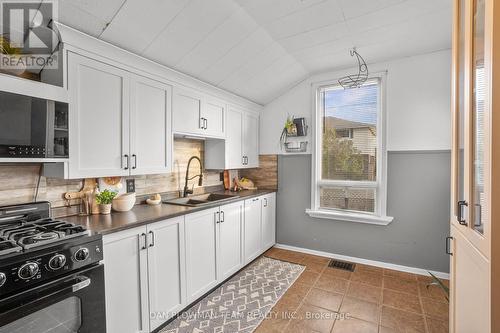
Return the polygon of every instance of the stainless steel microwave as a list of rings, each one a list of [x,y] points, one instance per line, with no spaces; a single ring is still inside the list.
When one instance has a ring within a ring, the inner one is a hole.
[[[68,109],[68,104],[60,102],[0,91],[0,158],[64,158],[68,157],[69,152],[68,143],[69,136]]]

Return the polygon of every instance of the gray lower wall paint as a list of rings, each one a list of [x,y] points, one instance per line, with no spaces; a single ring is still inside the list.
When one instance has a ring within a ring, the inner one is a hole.
[[[279,156],[279,188],[277,196],[277,243],[332,253],[442,272],[449,272],[449,258],[445,251],[445,238],[449,233],[450,181],[450,151],[427,151],[425,152],[388,152],[388,185],[387,214],[394,217],[393,222],[387,226],[382,226],[312,218],[305,214],[305,209],[310,207],[311,189],[311,155]]]

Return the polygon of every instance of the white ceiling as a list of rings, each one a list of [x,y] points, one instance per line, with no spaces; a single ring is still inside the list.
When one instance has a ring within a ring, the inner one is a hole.
[[[59,19],[62,23],[109,42],[261,104],[265,104],[278,96],[288,88],[311,74],[323,71],[355,66],[354,59],[349,56],[348,50],[354,46],[368,63],[450,48],[452,5],[452,0],[60,0]]]

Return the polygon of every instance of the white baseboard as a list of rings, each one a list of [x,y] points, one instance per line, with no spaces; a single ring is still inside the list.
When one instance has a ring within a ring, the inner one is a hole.
[[[428,272],[430,272],[439,278],[444,279],[449,279],[449,273],[440,272],[434,271],[429,271],[424,269],[400,265],[377,261],[354,257],[342,255],[326,252],[297,247],[278,243],[274,245],[277,248],[300,252],[315,255],[321,256],[347,261],[379,267],[384,268],[405,272],[428,276]]]

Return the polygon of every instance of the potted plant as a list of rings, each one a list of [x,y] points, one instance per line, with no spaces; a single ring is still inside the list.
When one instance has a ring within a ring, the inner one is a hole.
[[[105,189],[105,190],[97,194],[96,195],[96,200],[99,206],[99,212],[102,214],[110,214],[111,211],[112,201],[118,193],[111,191],[107,189]]]
[[[12,47],[9,38],[3,35],[0,35],[0,59],[3,64],[5,58],[13,58],[17,59],[21,54],[21,49],[14,47]],[[5,68],[4,66],[0,66],[0,72],[1,72],[18,76],[25,72],[25,66],[19,63],[19,68]]]

